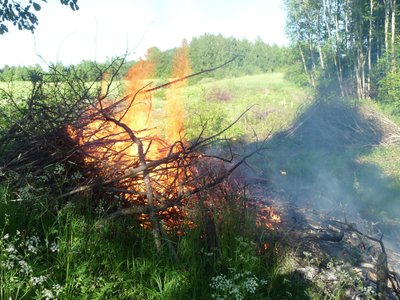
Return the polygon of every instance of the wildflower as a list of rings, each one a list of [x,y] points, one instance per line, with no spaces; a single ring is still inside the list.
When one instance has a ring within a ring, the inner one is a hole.
[[[52,252],[54,253],[59,251],[59,250],[58,246],[56,242],[53,242],[50,247],[51,252]]]
[[[40,285],[47,280],[47,277],[42,275],[37,277],[32,277],[30,281],[31,281],[31,282],[34,286],[39,285]]]
[[[20,271],[20,273],[22,273],[26,275],[29,275],[32,271],[32,269],[26,261],[22,260],[18,262],[21,268]]]
[[[9,234],[5,234],[3,237],[3,240],[7,240],[9,238]]]
[[[16,254],[17,252],[17,251],[14,245],[12,244],[8,244],[7,249],[6,247],[5,251],[11,254]]]
[[[11,260],[7,260],[5,264],[5,268],[8,270],[12,270],[13,269],[15,265],[13,261]]]
[[[241,272],[237,272],[236,268],[229,268],[230,273],[229,276],[222,274],[216,276],[211,278],[210,286],[213,290],[212,297],[214,299],[230,299],[241,300],[250,294],[255,294],[257,289],[261,285],[268,283],[266,280],[260,280],[254,275],[249,271]]]
[[[43,298],[46,300],[55,299],[54,295],[52,291],[48,289],[44,289],[43,292]]]
[[[55,284],[52,286],[52,290],[55,292],[56,296],[60,295],[63,290],[63,289],[60,284]]]
[[[251,278],[247,278],[243,283],[243,288],[248,292],[251,294],[253,294],[255,293],[258,286],[258,283],[256,278],[254,277],[249,277]]]
[[[28,251],[34,254],[37,254],[38,250],[38,247],[40,242],[40,238],[37,236],[33,236],[29,238],[26,244]]]

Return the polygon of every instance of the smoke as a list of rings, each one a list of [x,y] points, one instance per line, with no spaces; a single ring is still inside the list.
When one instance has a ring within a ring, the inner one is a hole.
[[[275,134],[269,141],[269,149],[262,158],[254,158],[252,164],[260,167],[271,188],[276,191],[280,191],[296,205],[300,207],[306,207],[319,211],[336,218],[343,220],[345,216],[349,220],[356,220],[361,218],[376,225],[376,229],[381,231],[387,236],[393,236],[398,240],[400,236],[398,217],[400,212],[400,185],[395,178],[388,177],[379,166],[364,159],[379,147],[383,147],[390,138],[391,132],[398,132],[397,126],[382,126],[383,122],[376,116],[371,115],[358,106],[354,106],[340,101],[317,101],[301,113],[289,129]]]

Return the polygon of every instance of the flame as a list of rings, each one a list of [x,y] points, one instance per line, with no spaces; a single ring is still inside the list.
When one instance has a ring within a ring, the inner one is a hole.
[[[127,125],[141,141],[146,152],[146,161],[156,160],[165,157],[169,150],[176,151],[185,146],[183,141],[184,131],[184,112],[183,89],[187,83],[184,79],[179,81],[166,91],[166,100],[164,106],[164,113],[156,116],[153,110],[153,101],[151,93],[139,93],[154,77],[155,63],[150,51],[145,59],[141,60],[131,68],[125,77],[126,86],[123,101],[104,99],[107,89],[107,76],[103,77],[102,88],[102,96],[99,100],[99,105],[91,110],[76,124],[67,128],[69,135],[86,150],[84,160],[86,164],[93,164],[99,175],[105,179],[112,179],[119,178],[131,169],[138,167],[141,163],[138,158],[138,145],[133,141],[124,128],[104,117],[98,117],[99,112],[104,112],[122,123]],[[183,159],[170,165],[160,166],[159,170],[151,173],[151,184],[154,196],[154,206],[161,206],[191,188],[181,183],[189,180],[192,175],[199,176],[198,172],[184,167],[189,163]],[[162,226],[167,233],[175,232],[178,236],[183,235],[185,229],[191,229],[196,226],[188,217],[188,201],[179,206],[170,203],[170,207],[158,212],[158,217],[163,220]],[[143,176],[132,178],[126,178],[119,182],[119,187],[133,192],[129,193],[121,192],[121,198],[133,205],[148,206]],[[191,68],[188,56],[188,45],[184,39],[181,48],[177,50],[173,63],[172,79],[181,78],[191,73]],[[281,221],[281,215],[272,208],[258,202],[256,224],[273,230]],[[212,211],[223,211],[225,194],[221,191],[232,192],[229,182],[224,182],[220,187],[221,193],[216,189],[206,197],[202,204]],[[148,214],[139,214],[138,219],[142,228],[147,230],[153,227]],[[212,166],[216,175],[224,167],[218,165],[214,162]],[[181,142],[176,145],[177,140]]]
[[[273,230],[277,228],[277,224],[282,223],[281,216],[273,207],[269,206],[264,206],[262,205],[258,210],[256,220],[256,226],[259,227],[265,227]]]
[[[166,116],[166,124],[165,128],[166,134],[166,139],[170,144],[180,140],[184,133],[184,109],[182,92],[187,83],[186,80],[182,80],[166,91],[166,102],[165,106]],[[173,79],[184,77],[192,72],[191,65],[189,59],[189,48],[186,40],[184,39],[182,43],[182,47],[177,50],[173,62],[173,73],[172,75]]]
[[[182,89],[186,83],[181,81],[167,91],[164,113],[157,121],[165,124],[163,133],[160,127],[155,126],[151,93],[143,93],[139,92],[154,78],[155,62],[149,50],[145,59],[141,60],[131,68],[125,77],[125,94],[124,101],[117,102],[109,99],[103,99],[106,95],[108,75],[103,76],[101,94],[98,106],[92,110],[74,126],[68,126],[67,132],[78,144],[84,147],[85,151],[84,161],[88,164],[94,164],[100,176],[110,179],[117,178],[140,164],[138,157],[138,147],[123,127],[104,118],[93,117],[101,111],[104,111],[115,119],[128,126],[142,142],[147,161],[163,158],[170,150],[177,151],[183,145],[175,146],[174,143],[182,140],[184,129],[184,111]],[[185,191],[181,184],[184,177],[189,175],[186,169],[183,173],[182,168],[186,162],[180,162],[175,165],[164,166],[165,170],[161,172],[153,172],[151,180],[153,192],[159,197],[155,197],[155,205],[161,205],[163,201],[175,198],[180,193]],[[132,194],[120,194],[124,199],[135,205],[147,205],[144,183],[141,176],[134,179],[128,178],[120,182],[122,188],[133,191]],[[188,215],[184,209],[177,206],[173,206],[159,213],[167,232],[172,228],[180,228],[184,225],[189,228],[195,225],[188,220],[182,221]],[[173,71],[172,78],[182,77],[191,72],[188,56],[188,46],[185,40],[182,47],[177,50],[173,63]],[[151,226],[148,214],[141,214],[138,218],[143,228],[148,230]],[[183,230],[179,230],[176,234],[181,235]],[[162,195],[164,200],[160,200]]]
[[[152,95],[148,93],[140,93],[140,90],[150,82],[154,75],[155,62],[151,60],[141,60],[131,68],[125,77],[126,83],[125,94],[131,96],[126,105],[130,105],[121,121],[134,131],[138,138],[141,138],[145,149],[149,149],[147,155],[149,159],[157,159],[161,157],[163,153],[162,149],[164,146],[158,137],[160,134],[154,124],[153,120],[152,99]],[[136,156],[138,151],[134,147],[130,147],[131,155]],[[149,51],[147,56],[150,56]],[[121,151],[123,149],[117,149]]]

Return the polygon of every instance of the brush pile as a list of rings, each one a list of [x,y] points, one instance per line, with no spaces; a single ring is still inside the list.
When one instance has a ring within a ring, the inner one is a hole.
[[[320,101],[315,102],[312,106],[307,108],[306,112],[300,115],[295,124],[283,134],[288,137],[292,138],[305,145],[311,148],[317,145],[333,151],[351,147],[372,147],[382,145],[388,145],[400,142],[400,128],[385,116],[375,111],[368,110],[360,106],[351,105],[340,101]]]

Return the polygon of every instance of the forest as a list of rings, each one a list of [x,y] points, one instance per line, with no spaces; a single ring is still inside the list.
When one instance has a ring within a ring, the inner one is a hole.
[[[369,98],[374,98],[390,102],[395,105],[398,100],[398,81],[399,75],[397,66],[399,62],[398,7],[396,0],[360,1],[285,1],[288,13],[287,24],[287,32],[290,38],[292,47],[298,54],[300,64],[297,71],[299,81],[304,81],[316,88],[324,90],[334,90],[342,96],[364,99]]]

